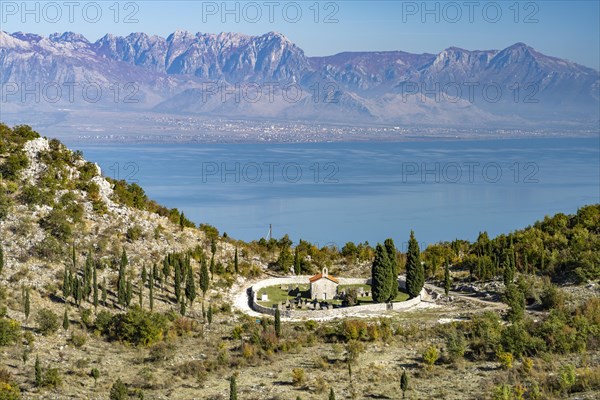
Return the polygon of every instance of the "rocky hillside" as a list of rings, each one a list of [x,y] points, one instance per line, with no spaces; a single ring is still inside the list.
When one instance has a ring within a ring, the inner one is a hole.
[[[4,267],[0,276],[0,282],[29,286],[51,295],[58,293],[64,267],[72,262],[74,247],[76,260],[82,264],[89,254],[102,266],[99,280],[106,278],[110,283],[115,279],[117,265],[124,249],[136,276],[143,265],[149,266],[162,262],[167,253],[184,252],[197,247],[208,251],[212,240],[206,235],[207,229],[198,229],[176,209],[169,210],[148,199],[140,187],[104,177],[98,165],[86,161],[80,153],[69,150],[57,140],[44,138],[24,125],[11,129],[3,123],[0,127],[0,171],[3,177],[0,195],[0,235],[4,252]],[[219,240],[213,231],[208,231],[218,247],[217,260],[230,261],[233,257],[233,246]]]

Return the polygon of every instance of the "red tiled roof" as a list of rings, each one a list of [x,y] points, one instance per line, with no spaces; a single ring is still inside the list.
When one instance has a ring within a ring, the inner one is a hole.
[[[339,281],[335,278],[329,275],[324,276],[322,273],[321,273],[318,274],[313,276],[314,277],[309,278],[309,282],[312,283],[317,281],[323,278],[329,279],[331,281],[337,284],[339,284]]]

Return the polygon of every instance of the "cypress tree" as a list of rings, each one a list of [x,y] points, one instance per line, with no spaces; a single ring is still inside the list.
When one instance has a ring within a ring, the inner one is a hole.
[[[42,384],[42,368],[39,359],[38,355],[36,355],[35,366],[34,365],[35,375],[35,386],[39,388]]]
[[[205,309],[205,304],[203,300],[202,303],[202,315],[203,323],[207,322],[206,321],[207,315]]]
[[[333,388],[330,388],[330,391],[328,400],[335,400],[335,394]]]
[[[403,400],[405,397],[405,393],[408,388],[408,376],[405,370],[403,370],[403,372],[401,376],[401,389],[403,393]]]
[[[65,331],[69,329],[70,322],[69,319],[68,314],[66,306],[64,311],[63,318],[63,325],[62,323],[63,328]]]
[[[76,270],[76,257],[75,244],[73,240],[72,245],[72,266],[73,270]]]
[[[76,288],[76,303],[79,307],[81,304],[81,302],[83,298],[83,282],[81,281],[76,277],[75,276]]]
[[[181,284],[181,269],[178,261],[176,260],[175,259],[174,272],[175,272],[174,277],[174,287],[175,297],[178,304],[180,300]]]
[[[238,251],[237,246],[235,250],[234,261],[234,268],[236,275],[239,274],[239,264],[238,255]]]
[[[87,256],[84,271],[84,297],[89,301],[89,296],[92,291],[92,287],[93,273],[94,265],[90,251]]]
[[[63,285],[62,289],[63,293],[63,296],[65,300],[66,301],[69,296],[70,296],[71,292],[70,286],[69,271],[65,265],[63,280]]]
[[[30,291],[28,287],[26,290],[25,288],[24,299],[24,312],[26,317],[26,321],[27,321],[30,314]]]
[[[214,238],[212,238],[211,241],[211,253],[214,255],[216,253],[217,249],[216,242]]]
[[[131,279],[127,279],[126,286],[125,300],[125,304],[129,307],[131,303],[133,293],[133,289]]]
[[[388,301],[391,294],[391,265],[385,249],[381,244],[377,244],[375,252],[375,257],[372,266],[372,279],[371,283],[372,287],[372,297],[374,302],[381,303]]]
[[[183,316],[185,316],[186,312],[186,301],[182,299],[181,303],[180,304],[180,314]]]
[[[237,400],[237,394],[236,379],[234,375],[232,375],[230,379],[230,394],[229,399],[232,400]]]
[[[72,276],[71,274],[72,295],[73,298],[76,305],[79,305],[79,298],[80,294],[79,281],[77,277],[78,276]]]
[[[299,257],[299,252],[298,247],[296,247],[294,253],[294,271],[297,276],[301,274],[301,265]]]
[[[4,266],[4,252],[2,244],[0,242],[0,274],[1,276]]]
[[[145,265],[146,264],[143,264],[142,268],[141,277],[142,283],[144,286],[147,281],[148,277],[147,271]]]
[[[276,335],[278,338],[281,337],[281,314],[279,308],[277,308],[275,312],[275,316],[274,325]]]
[[[151,273],[149,279],[150,279],[149,286],[149,301],[150,311],[153,311],[154,301],[153,297],[154,285],[154,273]]]
[[[181,212],[179,221],[180,229],[183,231],[185,223],[185,217],[183,212]]]
[[[507,287],[513,282],[514,278],[514,269],[509,254],[507,253],[505,257],[504,267],[503,274],[503,278],[505,286]]]
[[[410,238],[408,244],[408,249],[406,257],[406,285],[408,293],[411,298],[417,297],[421,291],[424,285],[424,269],[420,259],[420,252],[419,245],[414,235],[414,233],[411,229]]]
[[[94,264],[93,269],[93,303],[95,310],[97,310],[99,297],[98,290],[97,275],[97,271],[96,264]]]
[[[210,279],[212,280],[214,276],[215,263],[214,258],[214,252],[211,256],[210,265],[209,272],[210,270]]]
[[[445,294],[448,298],[450,289],[451,282],[450,278],[449,267],[448,263],[445,264],[444,279],[444,288]]]
[[[212,324],[213,316],[212,304],[209,304],[208,310],[207,313],[207,318],[209,325]]]
[[[143,308],[143,293],[144,281],[140,279],[138,286],[138,304],[140,308]]]
[[[524,314],[526,305],[525,302],[525,295],[517,284],[511,283],[507,286],[505,294],[504,301],[510,306],[509,310],[507,314],[509,321],[515,323],[523,319]]]
[[[118,279],[118,288],[117,292],[118,302],[121,306],[126,303],[127,291],[126,273],[126,269],[128,262],[125,250],[123,248],[120,264]]]
[[[204,298],[209,287],[210,280],[209,275],[209,273],[205,257],[202,257],[201,263],[200,276],[199,282],[202,293],[203,298]]]
[[[396,254],[396,249],[393,241],[390,237],[384,241],[384,245],[388,258],[390,265],[391,272],[390,281],[390,293],[389,297],[387,301],[393,301],[397,297],[398,293],[398,275],[399,273],[398,268],[398,264]]]
[[[191,307],[194,301],[196,297],[196,293],[195,282],[192,269],[189,265],[187,269],[188,271],[185,292],[186,296],[190,303]]]

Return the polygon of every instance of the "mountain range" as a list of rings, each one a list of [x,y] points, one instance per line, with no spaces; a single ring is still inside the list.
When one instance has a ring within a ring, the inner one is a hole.
[[[401,51],[373,52],[347,52],[325,57],[307,57],[304,51],[280,33],[272,32],[258,36],[230,33],[211,34],[177,31],[165,38],[136,32],[124,37],[107,34],[94,43],[73,32],[58,33],[45,37],[30,33],[0,33],[0,82],[2,86],[2,106],[6,112],[32,111],[41,112],[69,108],[96,110],[127,110],[226,117],[401,125],[492,127],[598,126],[600,81],[598,71],[569,61],[545,55],[521,42],[501,50],[467,50],[451,46],[438,54],[413,54]]]

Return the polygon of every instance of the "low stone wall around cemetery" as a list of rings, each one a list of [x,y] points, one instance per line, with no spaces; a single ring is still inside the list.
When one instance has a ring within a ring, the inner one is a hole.
[[[364,312],[384,312],[390,310],[401,310],[413,307],[421,302],[421,299],[425,293],[425,289],[423,289],[418,297],[402,302],[370,304],[349,307],[315,310],[298,310],[280,309],[281,318],[307,319],[334,318]],[[252,286],[249,294],[252,298],[250,303],[253,309],[258,312],[270,315],[275,315],[276,307],[265,307],[257,303],[257,294],[261,289],[272,286],[293,285],[304,285],[308,283],[310,276],[295,276],[297,277],[273,278],[264,280]],[[357,278],[337,278],[341,285],[370,284],[371,279]],[[399,280],[399,286],[404,289],[405,287],[405,280],[402,276]]]

